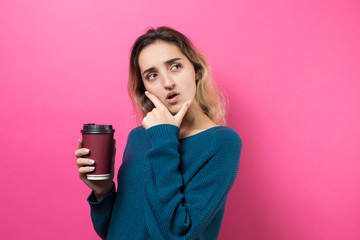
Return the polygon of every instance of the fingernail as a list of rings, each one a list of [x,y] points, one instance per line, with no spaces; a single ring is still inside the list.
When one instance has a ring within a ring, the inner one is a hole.
[[[186,106],[189,106],[190,105],[192,100],[188,100],[186,104]]]
[[[89,170],[94,170],[96,168],[94,167],[89,167]]]
[[[145,94],[148,94],[148,91],[145,91]]]
[[[93,160],[88,160],[89,165],[90,164],[94,164],[95,161]]]
[[[89,153],[89,149],[84,149],[85,154],[86,153]]]

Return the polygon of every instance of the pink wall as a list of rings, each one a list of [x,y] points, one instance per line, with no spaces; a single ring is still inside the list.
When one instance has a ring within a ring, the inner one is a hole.
[[[0,231],[2,239],[98,239],[92,228],[86,198],[89,191],[78,178],[74,153],[83,123],[91,122],[113,124],[116,130],[118,152],[116,160],[119,168],[128,132],[137,124],[130,118],[131,106],[126,91],[129,50],[136,37],[143,33],[148,26],[168,25],[185,33],[208,56],[218,83],[228,94],[230,101],[229,124],[243,137],[243,146],[239,175],[229,196],[220,239],[272,240],[323,239],[360,239],[360,180],[359,176],[360,164],[360,5],[359,1],[344,0],[316,1],[311,0],[285,1],[278,0],[250,1],[229,0],[225,1],[116,1],[22,0],[24,1],[0,1],[0,109],[1,177]]]

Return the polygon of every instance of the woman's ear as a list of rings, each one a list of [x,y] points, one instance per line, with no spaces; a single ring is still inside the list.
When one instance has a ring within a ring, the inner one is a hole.
[[[202,77],[202,69],[201,68],[197,68],[195,72],[195,78],[197,81],[201,79],[200,78]]]
[[[198,69],[195,73],[195,80],[198,81],[199,79],[199,73]]]

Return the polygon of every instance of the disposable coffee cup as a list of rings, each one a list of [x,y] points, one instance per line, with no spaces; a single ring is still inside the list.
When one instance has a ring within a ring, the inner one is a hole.
[[[95,170],[89,174],[87,174],[87,179],[92,180],[105,180],[110,178],[111,172],[112,163],[113,147],[113,139],[115,130],[112,127],[112,125],[97,125],[93,123],[83,124],[83,129],[81,130],[83,142],[83,148],[90,149],[90,153],[83,157],[93,159],[95,162]]]

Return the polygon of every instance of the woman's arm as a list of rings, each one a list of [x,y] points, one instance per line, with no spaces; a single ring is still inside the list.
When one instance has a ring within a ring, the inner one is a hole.
[[[92,191],[87,200],[90,206],[90,213],[93,226],[96,232],[102,239],[106,239],[107,234],[114,203],[115,201],[115,194],[116,196],[115,185],[112,181],[112,187],[110,193],[104,196],[100,197],[96,195],[94,191]],[[113,177],[114,171],[115,153],[113,157],[112,175]],[[129,145],[126,145],[123,156],[126,156],[127,146]],[[116,148],[115,150],[114,152],[116,152]]]
[[[90,209],[91,209],[90,213],[93,225],[94,228],[96,232],[102,239],[106,239],[107,232],[114,202],[115,198],[115,184],[113,184],[113,187],[110,193],[99,201],[98,202],[93,190],[92,192],[89,196],[87,200],[90,205]]]

